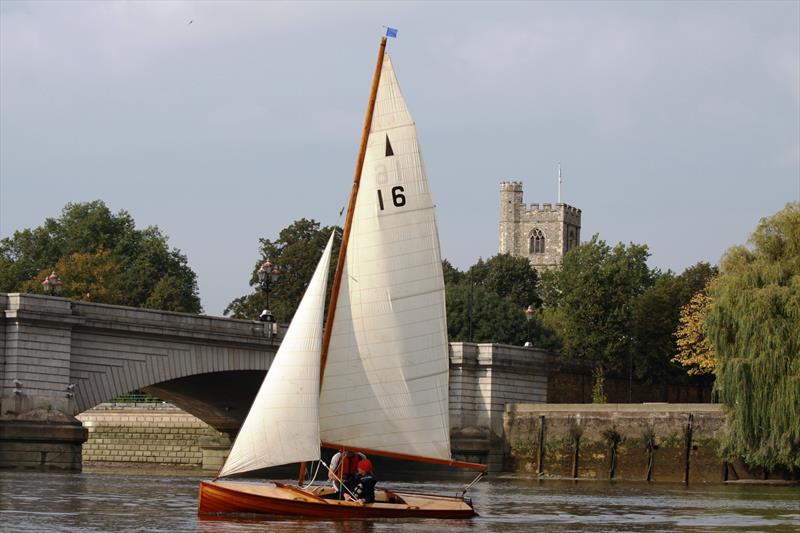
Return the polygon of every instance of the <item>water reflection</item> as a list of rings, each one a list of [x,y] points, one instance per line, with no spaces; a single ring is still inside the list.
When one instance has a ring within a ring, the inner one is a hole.
[[[274,519],[253,517],[198,519],[196,511],[199,476],[176,473],[169,475],[137,475],[127,470],[76,474],[56,474],[0,472],[0,530],[55,531],[199,531],[204,533],[266,531],[326,531],[340,533],[375,533],[407,531],[453,533],[462,531],[511,533],[536,529],[555,531],[666,531],[797,530],[800,526],[800,487],[785,487],[663,484],[553,481],[541,481],[512,476],[490,478],[477,485],[471,493],[480,516],[471,520],[432,520],[428,519],[324,522],[283,518]],[[462,487],[461,482],[382,483],[388,488],[454,494]]]

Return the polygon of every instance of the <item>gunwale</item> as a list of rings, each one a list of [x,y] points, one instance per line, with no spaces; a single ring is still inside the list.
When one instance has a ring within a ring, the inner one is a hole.
[[[222,514],[261,514],[332,519],[403,518],[471,518],[477,514],[467,500],[454,496],[424,495],[411,492],[393,491],[389,493],[402,499],[405,503],[385,503],[361,504],[353,502],[324,499],[309,491],[296,487],[275,482],[261,483],[217,480],[219,481],[201,481],[199,494],[198,515],[203,516]],[[379,498],[385,498],[388,491],[377,490],[375,495]]]

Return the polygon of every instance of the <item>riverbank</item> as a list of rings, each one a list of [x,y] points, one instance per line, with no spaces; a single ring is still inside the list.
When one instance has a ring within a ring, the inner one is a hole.
[[[718,455],[719,443],[725,428],[725,414],[721,405],[713,404],[512,404],[506,406],[504,415],[505,469],[542,476],[640,481],[694,482],[725,482],[725,463]]]

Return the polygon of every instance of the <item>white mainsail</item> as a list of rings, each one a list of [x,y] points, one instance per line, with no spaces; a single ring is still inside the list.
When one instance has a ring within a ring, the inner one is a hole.
[[[390,59],[386,53],[383,63],[347,252],[320,399],[320,431],[323,442],[419,456],[450,459],[448,408],[448,350],[443,276],[434,207],[421,157],[414,123],[403,98]]]
[[[232,448],[219,477],[289,463],[320,459],[320,440],[318,423],[320,358],[326,288],[333,238],[332,234],[293,319]]]

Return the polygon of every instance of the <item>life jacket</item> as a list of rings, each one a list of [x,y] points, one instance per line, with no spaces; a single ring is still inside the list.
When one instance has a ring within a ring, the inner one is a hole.
[[[353,492],[355,499],[364,499],[365,503],[374,503],[375,499],[375,487],[377,480],[371,473],[363,476],[357,475],[355,479],[355,485]]]
[[[357,472],[357,465],[363,458],[359,453],[354,453],[348,457],[343,455],[340,459],[339,470],[340,470],[342,479],[350,478],[355,476]]]

